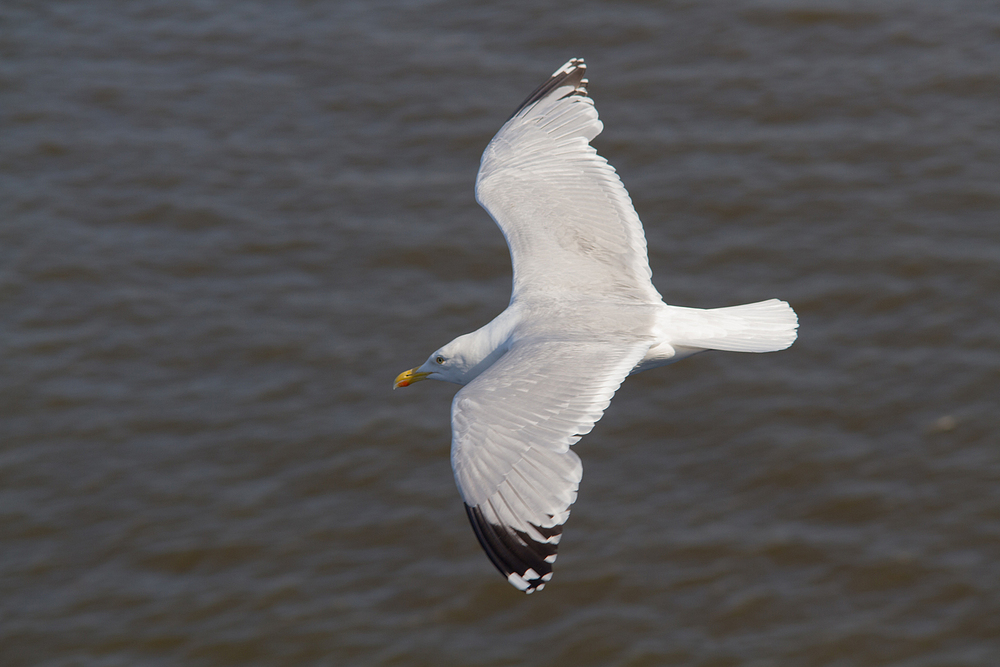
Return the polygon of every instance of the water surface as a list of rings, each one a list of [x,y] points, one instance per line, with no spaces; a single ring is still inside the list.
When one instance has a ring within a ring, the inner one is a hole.
[[[991,666],[1000,651],[1000,452],[995,431],[1000,373],[1000,122],[1000,9],[977,2],[509,3],[482,7],[456,2],[6,2],[0,10],[0,660],[5,665],[803,665]],[[670,304],[710,307],[781,297],[800,313],[800,339],[790,350],[773,355],[708,354],[628,379],[598,427],[577,446],[586,470],[551,586],[524,597],[498,577],[470,531],[450,472],[448,406],[455,387],[430,382],[393,394],[390,380],[454,336],[478,328],[506,306],[511,278],[506,245],[471,193],[481,150],[522,98],[569,57],[587,57],[592,93],[607,128],[595,145],[618,168],[645,224],[655,284]]]

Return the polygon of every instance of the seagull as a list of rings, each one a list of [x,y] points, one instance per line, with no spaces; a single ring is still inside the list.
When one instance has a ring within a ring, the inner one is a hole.
[[[500,129],[483,153],[476,183],[476,198],[504,233],[514,269],[509,307],[482,328],[458,337],[432,353],[424,364],[396,376],[394,389],[430,378],[464,385],[453,398],[451,460],[455,478],[475,535],[493,564],[514,587],[528,594],[541,589],[551,578],[559,542],[582,477],[582,462],[570,447],[592,430],[626,376],[677,361],[705,350],[765,353],[788,348],[797,338],[798,317],[786,302],[776,299],[725,308],[701,309],[666,305],[652,283],[643,228],[627,192],[613,167],[589,143],[604,129],[588,91],[584,59],[570,59],[528,97]]]

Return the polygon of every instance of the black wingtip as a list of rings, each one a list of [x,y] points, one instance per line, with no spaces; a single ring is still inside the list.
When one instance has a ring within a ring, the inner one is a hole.
[[[532,92],[513,113],[508,120],[516,116],[524,110],[542,99],[553,90],[563,86],[572,85],[574,89],[573,94],[586,95],[587,81],[584,77],[586,70],[586,65],[583,58],[572,58],[559,69],[553,73],[551,77]]]
[[[518,589],[529,594],[537,590],[541,590],[552,577],[552,563],[556,560],[557,541],[540,542],[524,532],[488,521],[479,506],[473,507],[465,505],[466,511],[473,529],[481,545],[492,562],[507,580]],[[547,539],[561,535],[562,526],[558,525],[551,528],[532,527],[543,537]]]

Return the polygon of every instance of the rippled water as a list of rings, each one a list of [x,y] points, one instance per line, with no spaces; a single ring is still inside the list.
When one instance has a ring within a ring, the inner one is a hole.
[[[996,433],[1000,376],[1000,69],[1000,8],[985,2],[542,3],[374,2],[139,2],[4,2],[0,12],[0,657],[2,665],[820,665],[992,666],[1000,657],[1000,457]],[[713,307],[780,296],[801,315],[800,339],[789,351],[768,355],[709,354],[628,379],[599,426],[577,446],[586,470],[551,586],[527,598],[499,578],[470,531],[450,471],[448,406],[455,387],[430,382],[393,394],[390,380],[441,344],[490,320],[509,299],[509,261],[503,239],[472,196],[480,151],[521,99],[572,55],[587,57],[592,92],[607,128],[595,143],[619,170],[645,223],[655,283],[670,304]]]

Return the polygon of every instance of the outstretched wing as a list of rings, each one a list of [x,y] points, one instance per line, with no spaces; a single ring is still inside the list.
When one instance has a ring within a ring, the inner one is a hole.
[[[473,528],[487,555],[513,586],[529,593],[542,588],[551,576],[559,540],[583,473],[579,457],[569,449],[600,419],[622,381],[644,355],[649,342],[534,341],[524,340],[515,343],[505,355],[457,394],[452,405],[452,466]]]
[[[643,230],[630,198],[615,171],[588,143],[604,129],[588,92],[583,59],[572,59],[558,70],[522,104],[489,144],[482,157],[476,188],[477,201],[491,214],[507,240],[513,263],[513,299],[532,292],[569,292],[613,295],[643,302],[660,302],[660,296],[652,285]]]

